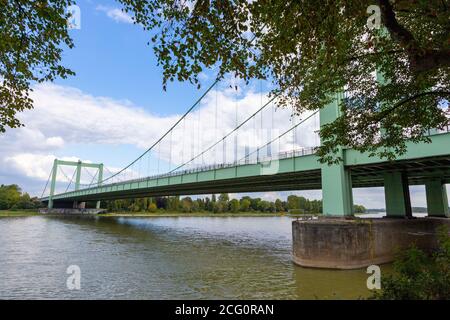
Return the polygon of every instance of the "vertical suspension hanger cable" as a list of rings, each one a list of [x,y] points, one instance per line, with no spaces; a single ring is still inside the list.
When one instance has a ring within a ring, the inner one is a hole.
[[[316,130],[314,134],[315,138],[315,146],[318,146],[319,130],[317,123],[319,121],[317,121],[319,116],[318,115],[320,114],[316,114],[314,118],[315,120],[315,130]]]
[[[195,119],[196,118],[192,117],[192,123],[191,127],[192,131],[190,143],[191,147],[191,158],[193,158],[195,154]],[[190,167],[192,168],[196,167],[191,162]]]
[[[238,125],[238,87],[237,82],[236,80],[235,93],[235,127],[239,126]],[[234,162],[236,163],[238,159],[238,154],[237,156],[238,148],[238,132],[236,131],[234,138]]]
[[[217,141],[217,128],[218,122],[217,124],[218,118],[218,83],[216,83],[215,94],[215,126],[214,141]],[[214,164],[218,163],[217,162],[217,149],[218,148],[214,147]]]
[[[170,136],[169,151],[169,170],[170,172],[172,165],[171,167],[172,159],[172,136],[173,130],[170,131]]]
[[[138,174],[137,178],[140,179],[141,177],[141,170],[142,162],[143,158],[140,158],[142,159],[137,162],[139,162],[138,165]]]
[[[151,154],[152,152],[150,152],[148,154],[147,167],[146,176],[150,176],[151,174],[150,175],[151,169]],[[154,152],[153,150],[153,154]]]
[[[185,140],[185,130],[186,122],[185,124],[186,118],[183,119],[183,123],[182,134],[183,134],[182,141],[182,156],[181,154],[182,162],[180,163],[184,163],[184,156]]]
[[[161,147],[161,143],[162,142],[158,143],[158,156],[157,171],[158,176],[160,173],[160,155]]]
[[[296,156],[295,155],[296,136],[296,131],[295,120],[296,116],[294,113],[293,118],[293,123],[294,127],[292,131],[293,132],[292,149],[292,157]]]

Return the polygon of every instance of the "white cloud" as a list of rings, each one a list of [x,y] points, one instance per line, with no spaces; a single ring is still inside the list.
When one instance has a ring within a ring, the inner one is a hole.
[[[96,10],[104,12],[107,16],[117,22],[132,24],[134,22],[132,17],[130,15],[118,8],[99,5],[96,8]]]

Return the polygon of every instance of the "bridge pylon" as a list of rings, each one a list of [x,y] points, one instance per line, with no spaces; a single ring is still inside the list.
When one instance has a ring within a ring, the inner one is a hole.
[[[81,182],[81,172],[83,167],[88,168],[93,168],[98,170],[97,181],[98,186],[102,182],[103,178],[103,170],[104,166],[102,163],[98,164],[89,163],[85,163],[80,160],[76,162],[74,161],[69,161],[54,159],[52,171],[51,181],[50,188],[50,194],[48,198],[48,209],[52,209],[54,204],[53,197],[55,193],[56,181],[58,169],[59,166],[72,166],[76,167],[75,190],[79,190]],[[97,201],[96,208],[99,209],[100,207],[100,201]],[[75,202],[73,206],[78,208],[79,204]]]

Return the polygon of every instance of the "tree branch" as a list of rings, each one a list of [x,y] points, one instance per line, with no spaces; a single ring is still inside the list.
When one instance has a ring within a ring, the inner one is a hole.
[[[378,117],[375,117],[375,122],[379,122],[385,118],[388,114],[394,111],[403,105],[418,98],[428,95],[446,95],[450,96],[450,91],[425,91],[427,92],[422,92],[409,97],[400,101],[390,108],[382,111],[378,114]]]
[[[441,67],[446,67],[450,66],[450,49],[441,50],[427,49],[421,48],[417,41],[409,30],[399,24],[392,5],[389,0],[379,0],[381,13],[382,13],[383,22],[393,39],[397,41],[407,52],[411,66],[414,72],[422,72],[432,70]]]

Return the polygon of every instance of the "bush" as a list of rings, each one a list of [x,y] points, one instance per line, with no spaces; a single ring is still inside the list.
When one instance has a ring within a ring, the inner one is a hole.
[[[155,213],[157,211],[157,207],[155,203],[150,203],[148,206],[148,211],[151,213]]]
[[[386,300],[446,300],[450,299],[450,238],[447,226],[443,226],[438,229],[439,248],[431,256],[426,254],[421,250],[413,246],[408,250],[399,253],[394,263],[394,274],[382,277],[382,287],[380,291],[375,293],[372,298]]]

